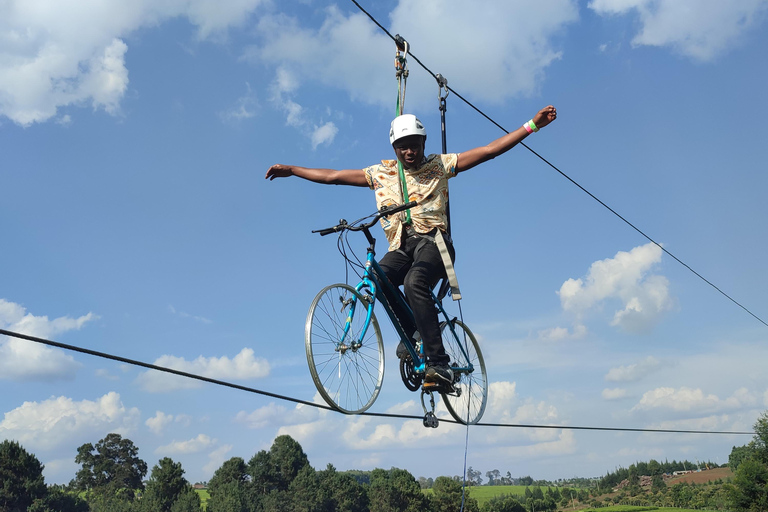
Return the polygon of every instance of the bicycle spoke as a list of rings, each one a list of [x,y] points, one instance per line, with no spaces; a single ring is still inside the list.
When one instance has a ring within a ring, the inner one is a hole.
[[[369,408],[378,395],[383,380],[384,366],[383,344],[378,324],[373,314],[364,339],[359,339],[366,326],[366,310],[365,303],[357,292],[349,286],[340,284],[327,287],[314,299],[308,316],[306,330],[306,347],[308,362],[314,383],[325,401],[342,412],[359,413]],[[356,313],[350,314],[354,303]]]
[[[468,370],[456,369],[460,377],[454,387],[458,390],[456,394],[443,394],[446,407],[451,415],[459,422],[473,424],[478,422],[484,412],[487,400],[487,380],[483,358],[476,340],[468,327],[456,319],[453,331],[450,325],[444,322],[442,326],[443,342],[446,352],[451,357],[451,364],[459,368],[473,367],[471,374]]]

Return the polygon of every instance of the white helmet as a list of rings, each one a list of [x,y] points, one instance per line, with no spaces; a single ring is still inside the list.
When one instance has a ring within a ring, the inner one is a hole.
[[[426,137],[426,131],[423,124],[412,114],[404,114],[395,118],[391,123],[390,136],[390,143],[392,144],[401,138],[413,135],[418,135]]]

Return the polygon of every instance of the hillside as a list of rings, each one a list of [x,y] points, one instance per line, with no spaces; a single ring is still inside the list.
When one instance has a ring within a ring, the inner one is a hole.
[[[667,482],[668,487],[679,483],[693,483],[698,484],[715,481],[719,479],[723,481],[733,476],[733,472],[727,467],[720,467],[687,474],[675,477],[674,477]]]

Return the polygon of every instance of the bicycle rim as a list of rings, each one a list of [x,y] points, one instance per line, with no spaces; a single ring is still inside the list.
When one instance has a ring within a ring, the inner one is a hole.
[[[305,329],[305,345],[308,364],[313,381],[320,394],[329,405],[346,414],[359,414],[368,409],[375,401],[380,391],[384,375],[384,356],[382,336],[377,320],[373,314],[364,338],[359,339],[365,325],[367,304],[355,289],[345,284],[334,284],[322,289],[313,301],[307,317]],[[362,341],[360,347],[353,347],[354,342]],[[350,315],[353,304],[355,308],[354,314]]]
[[[446,408],[454,419],[463,424],[475,424],[482,418],[487,402],[487,378],[484,360],[479,346],[475,337],[468,327],[458,320],[454,320],[455,337],[448,323],[444,321],[441,326],[443,344],[446,352],[450,357],[450,364],[455,367],[467,367],[469,361],[474,369],[471,373],[464,371],[459,371],[460,376],[458,382],[453,386],[458,390],[457,394],[442,394]]]

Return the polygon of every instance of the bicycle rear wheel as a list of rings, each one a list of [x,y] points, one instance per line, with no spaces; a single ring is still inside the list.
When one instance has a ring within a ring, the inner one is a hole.
[[[321,290],[311,304],[305,326],[305,347],[309,367],[314,383],[323,399],[331,406],[345,414],[359,414],[368,409],[375,401],[380,391],[384,375],[384,353],[381,332],[373,312],[363,340],[361,336],[366,323],[367,303],[355,289],[345,284],[334,284]]]
[[[442,322],[441,327],[443,344],[446,352],[451,358],[450,365],[457,369],[458,379],[454,386],[456,393],[442,393],[445,405],[452,417],[462,424],[475,424],[482,418],[487,402],[487,378],[484,360],[479,346],[475,337],[468,327],[459,320],[453,320],[454,332],[447,322]],[[471,372],[461,369],[466,368],[470,365],[474,368]]]

